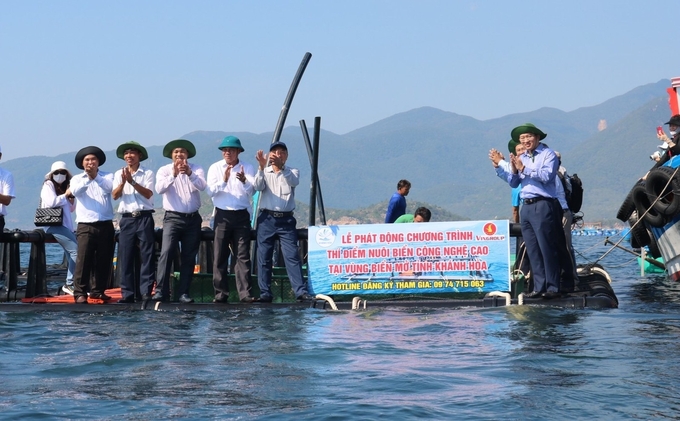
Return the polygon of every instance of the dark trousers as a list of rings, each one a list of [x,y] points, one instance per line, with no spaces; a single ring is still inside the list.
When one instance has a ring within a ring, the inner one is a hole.
[[[91,223],[78,223],[76,233],[78,247],[74,278],[74,297],[85,296],[88,291],[92,294],[101,294],[105,292],[110,280],[114,250],[114,228],[111,220]]]
[[[529,258],[534,285],[534,291],[543,292],[559,292],[560,288],[561,255],[557,251],[565,247],[566,242],[562,229],[560,203],[556,200],[542,200],[529,204],[523,204],[520,213],[522,235],[525,242],[527,253]]]
[[[230,252],[233,252],[235,260],[235,277],[239,300],[251,296],[250,278],[251,272],[250,247],[251,237],[250,214],[246,209],[232,211],[216,208],[214,223],[214,245],[213,282],[216,295],[220,294],[229,295],[228,277],[229,261]]]
[[[164,297],[169,297],[169,286],[170,268],[174,259],[177,246],[181,244],[180,259],[180,281],[179,294],[189,294],[189,290],[200,244],[202,219],[198,212],[189,217],[170,212],[166,212],[164,217],[163,226],[162,246],[157,269],[157,283],[156,290],[161,291]]]
[[[277,218],[266,212],[261,212],[258,218],[257,234],[258,256],[258,283],[261,293],[261,297],[271,298],[272,258],[275,240],[279,239],[289,280],[296,297],[299,297],[308,292],[302,276],[301,262],[298,245],[298,237],[296,227],[296,219],[292,216]]]
[[[154,221],[151,213],[146,213],[137,217],[127,216],[121,217],[119,225],[118,256],[118,267],[121,272],[121,279],[120,283],[122,298],[135,298],[135,255],[137,242],[139,245],[141,266],[140,271],[139,287],[141,295],[150,295],[155,279],[154,230]]]

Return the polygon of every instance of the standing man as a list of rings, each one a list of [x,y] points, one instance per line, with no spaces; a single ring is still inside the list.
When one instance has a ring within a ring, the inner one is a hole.
[[[405,198],[409,193],[412,184],[407,180],[403,179],[398,182],[396,193],[394,193],[389,202],[385,218],[385,223],[394,223],[398,218],[406,213],[406,202]]]
[[[295,207],[295,188],[299,183],[299,170],[285,166],[288,156],[287,146],[282,142],[271,143],[269,155],[265,156],[262,150],[258,150],[256,156],[259,166],[255,179],[255,189],[260,192],[260,205],[261,211],[257,221],[258,271],[258,283],[261,293],[260,302],[272,302],[273,297],[270,289],[272,273],[272,258],[275,239],[279,239],[284,258],[285,265],[292,288],[298,301],[308,301],[314,299],[308,292],[302,276],[301,262],[299,254],[296,220],[293,214]]]
[[[561,222],[561,206],[557,199],[556,179],[558,168],[558,161],[553,151],[539,141],[548,136],[529,122],[513,129],[511,133],[512,139],[525,146],[526,150],[521,156],[510,153],[511,171],[507,178],[509,185],[514,188],[521,184],[521,197],[524,204],[521,209],[520,214],[522,236],[525,242],[534,280],[534,290],[526,296],[532,299],[541,296],[547,299],[560,297],[560,255],[557,251],[566,244]]]
[[[189,295],[189,291],[196,259],[200,244],[202,219],[198,211],[200,207],[200,192],[206,188],[206,184],[204,172],[200,166],[188,163],[188,159],[194,157],[196,153],[195,147],[189,140],[180,139],[169,142],[164,148],[163,153],[164,157],[171,158],[173,162],[162,167],[157,171],[155,188],[157,193],[163,195],[163,207],[166,211],[164,215],[162,245],[157,271],[157,280],[156,291],[152,298],[155,302],[169,299],[169,287],[170,267],[174,259],[177,246],[181,243],[180,266],[179,299],[181,303],[193,303]]]
[[[10,171],[0,168],[0,233],[4,232],[5,222],[5,217],[7,214],[7,207],[15,196],[15,190],[13,176]],[[0,149],[0,159],[3,157]]]
[[[250,257],[251,228],[250,219],[252,208],[251,199],[255,191],[254,186],[255,171],[253,166],[239,159],[239,154],[245,150],[236,136],[226,136],[218,147],[222,152],[223,159],[209,166],[207,178],[207,193],[211,197],[215,207],[214,218],[214,246],[213,283],[215,291],[214,303],[227,303],[229,294],[228,276],[230,249],[235,259],[235,278],[240,302],[251,303],[256,300],[251,296],[250,277],[251,262]]]
[[[65,194],[72,195],[77,199],[75,211],[78,223],[76,233],[78,247],[74,278],[74,299],[76,304],[87,304],[89,290],[89,297],[106,301],[112,299],[104,293],[110,278],[115,244],[114,240],[113,211],[111,195],[113,187],[113,174],[105,172],[99,170],[99,166],[105,163],[106,157],[103,151],[95,146],[89,146],[80,150],[76,155],[75,162],[76,166],[85,172],[72,177],[69,188]]]
[[[141,261],[139,287],[143,301],[148,301],[151,297],[151,292],[155,278],[154,230],[152,189],[154,181],[154,175],[152,170],[141,167],[140,162],[148,159],[148,154],[145,148],[137,142],[131,141],[118,146],[116,153],[119,158],[125,160],[127,166],[115,172],[114,179],[113,200],[121,199],[118,210],[121,215],[119,226],[118,257],[118,266],[121,273],[121,288],[122,298],[117,302],[122,303],[135,303],[135,272],[134,257],[137,241],[139,245]]]

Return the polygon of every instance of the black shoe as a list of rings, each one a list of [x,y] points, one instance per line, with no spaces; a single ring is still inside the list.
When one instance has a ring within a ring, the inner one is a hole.
[[[74,300],[76,304],[88,304],[88,301],[87,296],[83,295],[78,295],[80,296],[74,296]]]
[[[305,293],[300,296],[296,298],[296,300],[301,302],[304,301],[311,301],[315,299],[316,298],[307,293]]]
[[[143,294],[141,297],[141,301],[143,302],[150,301],[151,299],[151,295],[147,294]]]
[[[549,291],[543,294],[543,296],[544,299],[551,299],[560,298],[562,297],[562,293],[561,292],[557,292]]]
[[[261,296],[257,302],[264,303],[272,303],[273,299],[273,297],[271,296]]]
[[[217,293],[219,294],[216,294],[214,300],[213,298],[213,303],[220,303],[224,304],[228,302],[228,295],[222,293]]]
[[[258,299],[251,296],[250,296],[243,298],[239,301],[242,303],[252,303],[258,301]]]
[[[90,296],[90,298],[95,299],[99,299],[104,301],[108,301],[111,300],[111,297],[106,295],[103,293],[91,293]]]
[[[122,304],[130,304],[135,302],[134,297],[126,297],[128,298],[123,298],[117,301],[117,303]]]
[[[163,301],[163,295],[161,291],[157,292],[150,298],[154,301]]]
[[[526,294],[525,293],[525,298],[538,298],[542,297],[543,293],[538,291],[533,291],[533,292]]]

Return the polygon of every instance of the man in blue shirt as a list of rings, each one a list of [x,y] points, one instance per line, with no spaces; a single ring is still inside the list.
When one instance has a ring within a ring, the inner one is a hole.
[[[560,287],[561,257],[558,251],[565,241],[561,223],[562,210],[557,198],[556,180],[559,163],[554,151],[539,142],[548,136],[530,122],[513,129],[511,133],[512,139],[526,147],[526,151],[520,155],[510,154],[511,172],[506,179],[511,187],[522,186],[520,195],[524,204],[521,209],[521,229],[531,266],[535,289],[526,296],[532,298],[543,297],[548,299],[560,297]]]
[[[394,223],[398,218],[406,213],[406,202],[405,198],[409,193],[412,184],[407,180],[403,179],[398,182],[396,193],[394,193],[389,202],[385,218],[385,223]]]

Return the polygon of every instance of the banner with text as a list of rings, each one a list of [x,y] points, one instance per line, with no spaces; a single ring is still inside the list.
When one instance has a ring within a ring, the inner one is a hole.
[[[349,294],[361,294],[438,293],[510,291],[509,221],[505,220],[387,224],[315,226],[309,227],[308,246],[308,268],[310,292],[330,295]]]

